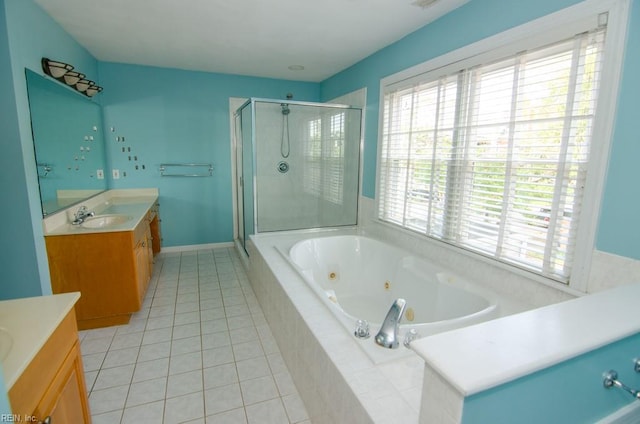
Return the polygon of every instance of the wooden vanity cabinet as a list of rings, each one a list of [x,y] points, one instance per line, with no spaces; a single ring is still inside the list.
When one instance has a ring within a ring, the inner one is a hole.
[[[8,393],[14,416],[20,416],[22,422],[44,422],[48,417],[51,424],[66,423],[83,424],[90,424],[91,420],[84,377],[84,373],[78,340],[75,314],[73,308],[66,316],[26,368],[10,389]]]
[[[150,222],[158,219],[157,211],[153,217],[148,212],[133,231],[107,232],[49,236],[45,236],[53,293],[62,293],[80,291],[82,295],[75,307],[79,329],[97,328],[128,323],[132,313],[140,310],[151,277],[153,266],[153,243]]]
[[[161,221],[159,213],[159,204],[157,201],[150,210],[148,216],[151,239],[152,256],[157,255],[161,250],[161,242],[162,240],[160,223]]]

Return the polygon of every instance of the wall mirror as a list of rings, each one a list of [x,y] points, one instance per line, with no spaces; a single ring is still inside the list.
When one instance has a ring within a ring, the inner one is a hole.
[[[107,189],[107,181],[105,177],[106,163],[101,107],[87,97],[26,68],[26,76],[29,104],[42,211],[45,216],[82,201]]]

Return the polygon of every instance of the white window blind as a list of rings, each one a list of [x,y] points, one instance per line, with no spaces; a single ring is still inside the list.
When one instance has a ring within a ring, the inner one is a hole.
[[[304,145],[305,166],[304,171],[304,187],[306,192],[336,204],[342,204],[345,168],[345,153],[344,149],[345,135],[345,111],[324,114],[318,118],[311,119],[306,122],[306,141]]]
[[[378,187],[378,215],[380,219],[455,245],[566,283],[570,279],[575,243],[575,236],[581,209],[603,53],[605,28],[601,27],[568,39],[489,63],[480,64],[436,77],[432,73],[391,86],[384,93],[384,102]]]

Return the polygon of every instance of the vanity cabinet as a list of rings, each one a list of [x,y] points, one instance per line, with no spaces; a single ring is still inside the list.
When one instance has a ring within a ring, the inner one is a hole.
[[[159,204],[157,201],[152,207],[149,212],[149,223],[151,238],[151,242],[152,256],[157,255],[161,250],[161,240],[162,242],[161,228],[160,224],[161,222],[159,211]]]
[[[53,293],[62,293],[79,291],[82,295],[75,307],[79,329],[88,329],[128,323],[132,313],[140,310],[152,274],[154,245],[151,227],[159,222],[157,207],[152,207],[145,214],[132,231],[90,232],[45,236]]]
[[[30,362],[9,390],[8,394],[14,416],[19,416],[21,422],[49,422],[53,424],[63,423],[86,424],[91,423],[87,394],[77,332],[75,313],[72,308],[66,316]]]

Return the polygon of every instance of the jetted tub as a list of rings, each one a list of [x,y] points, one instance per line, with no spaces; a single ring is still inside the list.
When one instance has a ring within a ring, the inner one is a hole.
[[[430,335],[470,325],[498,317],[500,313],[497,299],[490,292],[475,284],[465,281],[446,271],[401,249],[367,237],[351,235],[305,239],[296,243],[288,250],[288,259],[313,290],[352,334],[358,319],[369,321],[372,341],[393,302],[396,298],[404,298],[407,302],[400,326],[400,341],[410,329],[415,329],[419,337]]]

